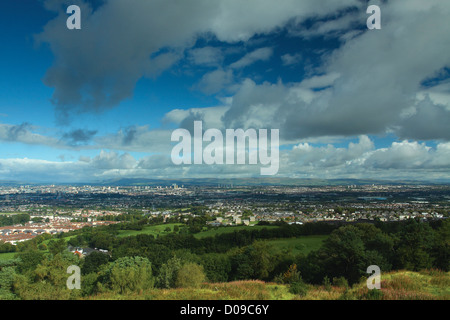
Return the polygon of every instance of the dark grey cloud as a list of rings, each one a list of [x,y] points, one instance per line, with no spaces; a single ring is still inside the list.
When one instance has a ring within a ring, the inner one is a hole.
[[[7,141],[12,141],[12,142],[20,140],[21,136],[23,136],[27,134],[31,128],[31,124],[26,122],[23,123],[19,125],[12,125],[7,128],[6,133],[4,136]]]
[[[136,135],[138,131],[136,127],[137,126],[132,126],[130,127],[129,127],[124,130],[124,134],[122,140],[122,144],[127,146],[132,144],[136,137]]]
[[[81,145],[89,143],[92,139],[97,133],[99,131],[95,130],[91,130],[78,129],[65,133],[64,132],[62,139],[63,140],[70,145]]]
[[[39,133],[33,132],[40,130],[29,123],[25,122],[17,125],[15,124],[0,124],[0,141],[12,142],[16,142],[21,143],[32,145],[44,145],[48,146],[57,147],[61,146],[60,142],[55,138],[43,135]]]
[[[446,106],[433,103],[428,95],[424,100],[419,103],[415,109],[413,114],[404,118],[400,121],[398,129],[396,132],[400,138],[405,139],[405,138],[419,140],[439,140],[441,139],[450,141],[450,111]]]
[[[47,72],[43,80],[46,85],[54,89],[52,101],[56,107],[57,114],[61,122],[67,121],[73,114],[88,112],[101,112],[117,105],[125,99],[131,97],[137,81],[143,77],[153,77],[170,67],[182,57],[185,50],[194,46],[196,38],[203,34],[213,34],[221,41],[229,42],[246,41],[256,34],[270,32],[284,25],[293,18],[306,19],[311,16],[325,16],[337,10],[358,4],[358,0],[346,0],[338,2],[331,0],[318,1],[312,0],[303,1],[285,0],[282,6],[272,0],[248,0],[244,2],[235,0],[192,0],[188,1],[168,0],[105,0],[94,7],[82,0],[64,1],[62,5],[53,0],[48,0],[43,3],[50,9],[59,12],[58,16],[44,27],[43,32],[36,36],[37,43],[47,43],[55,56],[54,64]],[[69,30],[64,27],[68,16],[64,9],[70,3],[80,6],[82,14],[82,30]]]
[[[296,83],[267,83],[257,84],[249,79],[243,81],[233,98],[230,108],[223,118],[226,127],[258,127],[279,128],[281,136],[290,140],[329,136],[353,136],[393,132],[404,139],[449,139],[448,121],[450,116],[450,85],[437,82],[441,86],[447,85],[447,95],[441,94],[441,103],[431,100],[422,103],[419,97],[423,91],[432,89],[421,86],[425,80],[440,74],[444,67],[450,65],[450,38],[447,31],[450,27],[450,3],[441,1],[431,0],[426,2],[418,1],[394,1],[383,4],[383,19],[382,30],[371,31],[366,30],[357,36],[348,39],[338,48],[324,57],[324,62],[317,74]],[[304,30],[301,35],[312,31],[314,37],[318,30]],[[333,28],[340,28],[343,17]],[[415,113],[407,115],[411,108],[416,108]],[[348,24],[342,23],[342,29]],[[429,85],[434,83],[428,80]]]

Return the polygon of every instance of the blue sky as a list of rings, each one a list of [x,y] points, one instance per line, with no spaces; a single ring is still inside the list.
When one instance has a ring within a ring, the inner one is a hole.
[[[91,182],[124,177],[136,178],[241,177],[259,177],[259,167],[250,165],[176,166],[171,162],[171,133],[178,128],[191,128],[194,120],[203,121],[204,128],[280,129],[280,155],[278,177],[398,179],[450,181],[450,155],[450,69],[449,4],[441,1],[340,1],[258,0],[179,1],[175,0],[18,1],[6,0],[0,4],[0,36],[4,45],[0,52],[0,179],[36,182]],[[82,14],[82,30],[66,29],[66,8],[71,4],[79,4]],[[366,9],[371,4],[379,5],[382,13],[382,30],[368,30]]]

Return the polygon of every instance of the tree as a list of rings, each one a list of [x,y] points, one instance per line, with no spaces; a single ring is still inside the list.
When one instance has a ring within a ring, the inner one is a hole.
[[[255,241],[253,244],[242,248],[234,249],[230,250],[230,259],[232,267],[232,278],[237,280],[252,279],[256,279],[265,280],[274,269],[276,261],[274,256],[271,255],[271,250],[268,244],[264,241]]]
[[[44,255],[43,253],[36,250],[29,250],[31,251],[22,252],[15,255],[16,258],[19,258],[20,262],[17,265],[17,271],[20,273],[25,274],[27,271],[34,270],[39,263],[44,259]]]
[[[63,252],[67,247],[65,239],[58,239],[57,241],[53,240],[49,241],[48,245],[48,249],[51,254],[55,255]]]
[[[114,238],[112,237],[110,233],[102,231],[95,231],[92,235],[90,243],[94,248],[98,248],[107,250],[111,250],[113,246],[113,242]]]
[[[433,265],[433,259],[431,255],[433,245],[435,242],[435,237],[434,232],[428,224],[411,219],[403,227],[400,232],[397,244],[396,256],[396,268],[417,271],[427,268],[431,268]]]
[[[174,256],[161,266],[158,276],[156,280],[156,283],[159,288],[166,288],[166,289],[175,287],[178,273],[182,266],[182,262],[180,258]]]
[[[364,243],[361,238],[362,232],[357,228],[353,226],[344,226],[332,232],[329,238],[326,239],[320,251],[322,251],[320,263],[323,269],[327,271],[327,274],[330,278],[343,276],[347,278],[351,284],[358,282],[368,266],[365,257],[365,250]],[[323,279],[324,275],[319,278]]]
[[[231,270],[231,266],[230,259],[224,254],[209,253],[211,254],[206,254],[201,256],[201,260],[200,262],[204,269],[207,279],[212,282],[224,282],[228,281],[228,276]]]
[[[100,278],[103,280],[104,287],[120,294],[125,294],[131,292],[137,292],[152,288],[154,284],[154,278],[152,272],[152,266],[150,261],[146,258],[136,256],[134,257],[126,257],[120,258],[115,261],[110,263],[108,267],[103,270]]]
[[[178,272],[176,280],[176,287],[183,288],[198,288],[206,279],[203,267],[195,263],[188,263],[183,265]]]
[[[85,275],[92,273],[98,272],[100,266],[108,263],[110,259],[109,255],[96,251],[94,251],[84,258],[81,270],[82,274]]]
[[[289,284],[300,281],[301,279],[301,275],[299,271],[297,270],[297,266],[298,265],[294,264],[289,267],[289,269],[283,274],[282,278],[282,282],[288,284]]]
[[[15,292],[21,299],[28,300],[66,300],[79,297],[80,293],[78,290],[68,290],[66,283],[68,278],[67,269],[69,266],[74,264],[76,257],[72,255],[58,254],[52,258],[44,258],[40,264],[34,269],[29,271],[27,275],[17,275],[13,287]]]
[[[0,270],[0,300],[8,300],[16,298],[12,291],[15,274],[15,268],[12,266],[8,266],[6,267],[1,267]]]
[[[435,244],[433,245],[432,256],[434,259],[434,266],[446,272],[450,271],[450,221],[447,219],[442,221],[442,225],[436,230]]]
[[[16,250],[16,246],[15,246],[10,243],[6,243],[0,242],[0,253],[13,252],[17,251]]]

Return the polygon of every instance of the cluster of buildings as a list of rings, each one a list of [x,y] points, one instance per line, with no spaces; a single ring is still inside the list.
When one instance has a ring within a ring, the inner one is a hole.
[[[85,227],[90,227],[113,224],[117,222],[107,221],[76,222],[67,221],[53,218],[51,222],[37,223],[30,222],[23,225],[17,225],[0,227],[0,241],[13,244],[14,245],[20,242],[32,239],[38,235],[47,234],[53,235],[58,233],[67,232]]]
[[[27,240],[43,233],[53,234],[77,229],[87,226],[93,226],[114,223],[106,220],[118,220],[113,217],[129,212],[142,213],[143,217],[163,217],[165,222],[169,218],[186,217],[198,214],[199,207],[203,214],[209,217],[207,224],[213,226],[246,225],[250,227],[261,221],[269,222],[282,221],[292,224],[323,221],[338,222],[368,221],[372,220],[389,221],[398,221],[414,218],[428,220],[445,218],[449,214],[450,204],[449,186],[406,186],[380,185],[320,186],[316,187],[296,186],[236,186],[230,185],[220,186],[186,186],[173,184],[165,187],[137,186],[110,187],[100,186],[0,186],[0,213],[29,213],[33,222],[23,226],[10,226],[0,228],[0,240],[14,243]]]

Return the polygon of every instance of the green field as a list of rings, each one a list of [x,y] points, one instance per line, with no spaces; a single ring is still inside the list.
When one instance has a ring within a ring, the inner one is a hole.
[[[3,260],[8,260],[13,259],[15,254],[17,253],[15,252],[9,252],[7,253],[0,253],[0,261]]]
[[[329,236],[323,235],[313,235],[311,236],[303,236],[296,238],[269,240],[268,243],[277,247],[281,249],[287,250],[292,252],[292,254],[297,255],[301,253],[307,255],[309,252],[317,250],[320,248],[323,242]]]
[[[279,228],[276,226],[246,226],[242,225],[244,226],[239,226],[219,227],[203,231],[195,234],[194,236],[199,239],[207,237],[213,237],[218,234],[231,233],[235,232],[236,231],[247,230],[251,231],[252,230],[260,230],[264,228],[270,229],[271,228]]]
[[[312,251],[316,250],[320,248],[323,242],[328,236],[324,235],[313,235],[311,236],[303,236],[296,238],[288,238],[284,239],[268,240],[268,243],[283,250],[287,250],[292,252],[292,254],[296,255],[300,253],[305,254],[305,255]],[[232,233],[236,231],[247,230],[259,230],[265,228],[279,228],[276,226],[255,226],[251,227],[245,226],[232,226],[230,227],[220,227],[200,232],[194,235],[195,237],[199,239],[207,237],[212,237],[219,234]]]
[[[146,226],[141,230],[120,230],[119,233],[119,237],[123,237],[134,236],[141,234],[146,234],[155,236],[168,234],[173,231],[175,225],[180,226],[180,230],[185,225],[180,223],[172,223],[170,224],[166,224],[154,225]],[[164,231],[168,226],[171,230],[170,232]]]

